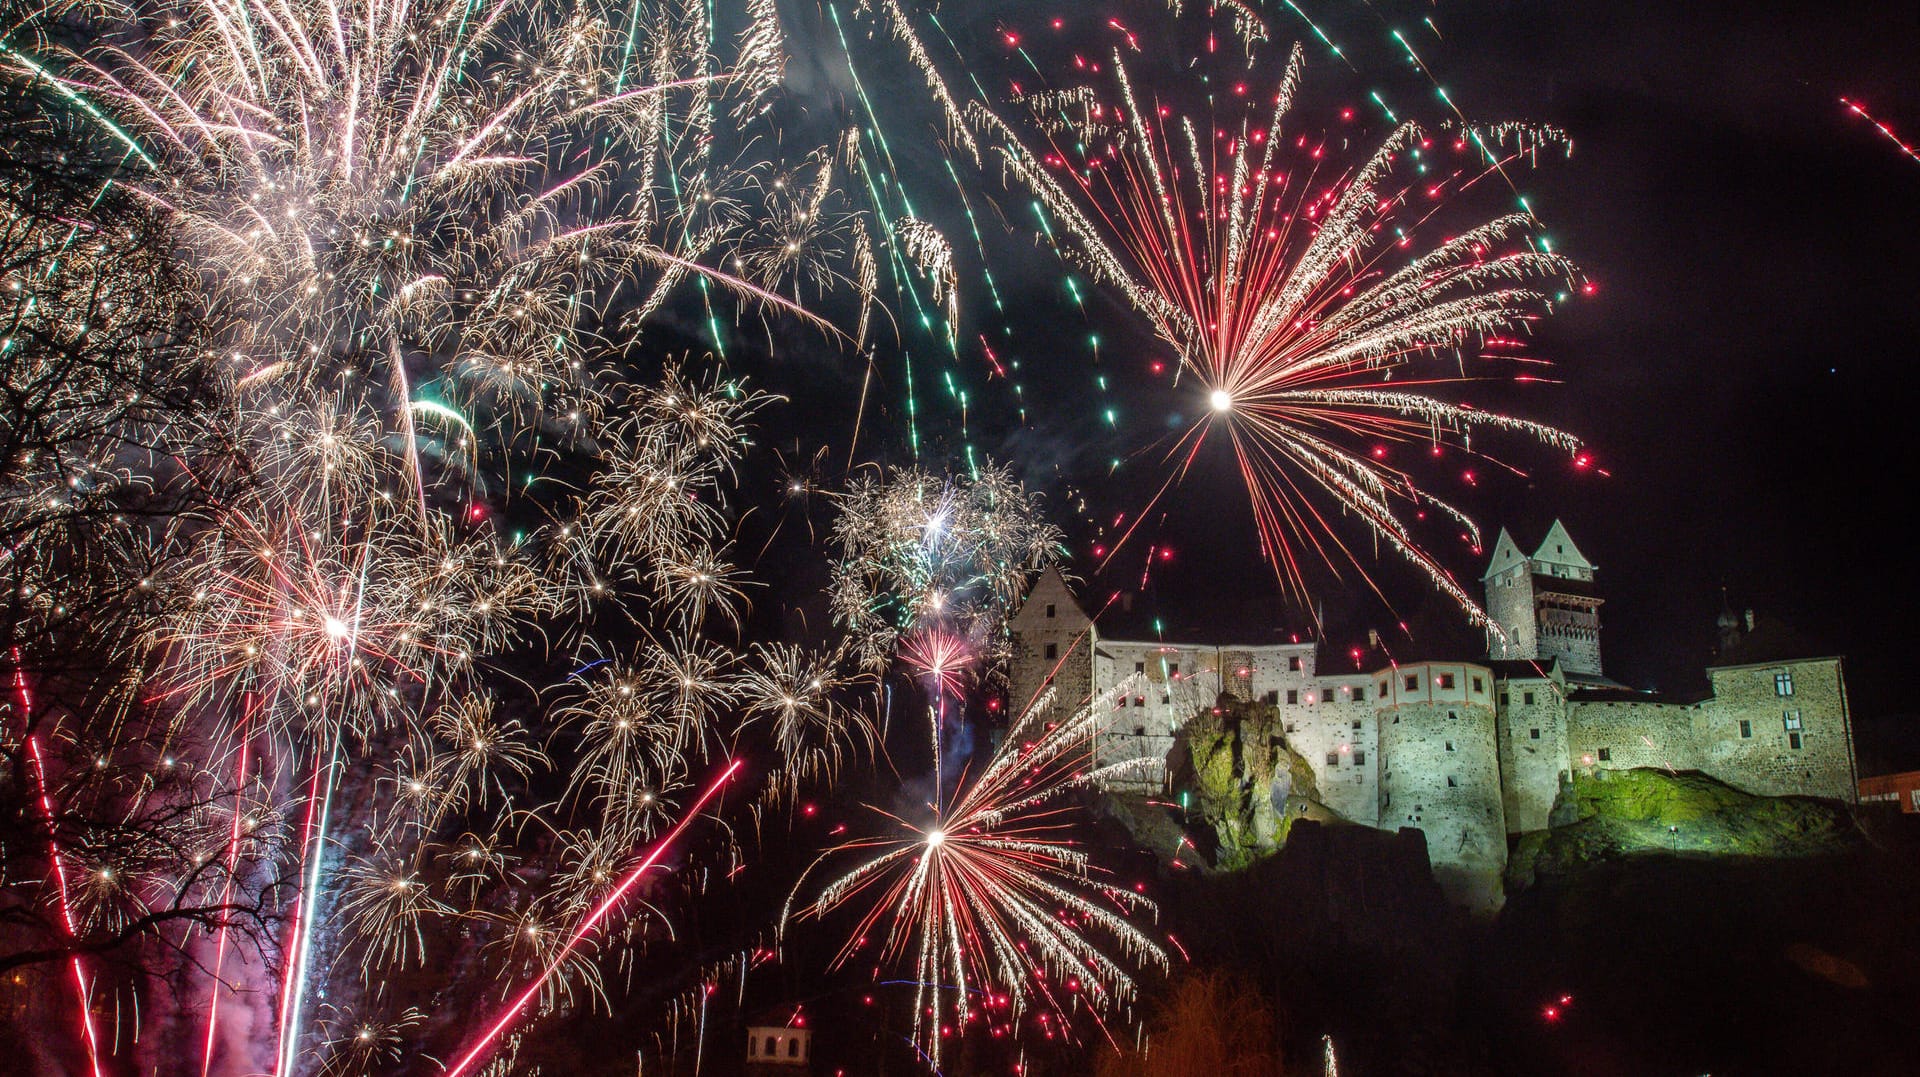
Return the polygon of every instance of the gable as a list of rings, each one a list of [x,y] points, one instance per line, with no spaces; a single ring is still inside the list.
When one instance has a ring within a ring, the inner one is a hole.
[[[1524,555],[1507,530],[1503,526],[1498,536],[1486,571],[1483,575],[1482,580],[1490,579],[1526,560]]]
[[[1019,609],[1011,619],[1009,625],[1014,631],[1050,627],[1084,626],[1089,620],[1057,567],[1048,566],[1035,581]],[[1054,607],[1054,618],[1047,618],[1048,606]]]
[[[1593,572],[1596,566],[1586,559],[1572,540],[1562,522],[1556,519],[1533,556],[1534,561],[1580,569],[1587,573]]]

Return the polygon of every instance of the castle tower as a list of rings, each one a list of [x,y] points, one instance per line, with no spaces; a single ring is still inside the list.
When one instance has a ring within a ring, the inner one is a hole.
[[[1598,610],[1602,602],[1595,589],[1596,567],[1577,549],[1560,520],[1555,520],[1536,551],[1528,557],[1503,527],[1483,578],[1487,612],[1501,632],[1489,632],[1489,655],[1495,659],[1520,660],[1555,659],[1567,674],[1602,676]]]
[[[1093,692],[1093,651],[1096,639],[1092,621],[1076,600],[1058,569],[1050,566],[1037,579],[1009,623],[1012,653],[1009,668],[1009,711],[1015,716],[1049,686],[1055,689],[1053,708],[1061,717],[1072,714]]]
[[[1489,691],[1491,671],[1473,664],[1425,663],[1396,667],[1386,672],[1386,688],[1376,706],[1381,780],[1379,826],[1384,829],[1414,827],[1424,831],[1433,874],[1451,900],[1480,912],[1495,912],[1503,900],[1502,877],[1508,853],[1497,737],[1496,714]],[[1477,680],[1483,691],[1471,691]]]

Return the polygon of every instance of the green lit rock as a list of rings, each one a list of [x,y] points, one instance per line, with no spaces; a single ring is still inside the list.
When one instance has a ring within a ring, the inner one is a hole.
[[[1770,797],[1751,795],[1699,772],[1673,772],[1651,768],[1577,773],[1563,786],[1552,813],[1553,827],[1524,835],[1508,862],[1507,883],[1510,891],[1547,879],[1569,877],[1591,863],[1647,854],[1706,857],[1798,858],[1840,852],[1854,847],[1860,839],[1847,806],[1835,801],[1806,797]]]
[[[1321,805],[1313,770],[1301,756],[1286,745],[1279,710],[1270,704],[1241,702],[1223,694],[1215,704],[1189,720],[1182,729],[1171,766],[1175,787],[1190,794],[1194,807],[1217,835],[1216,868],[1236,870],[1280,848],[1293,824],[1301,818],[1324,822],[1341,821],[1338,815]]]

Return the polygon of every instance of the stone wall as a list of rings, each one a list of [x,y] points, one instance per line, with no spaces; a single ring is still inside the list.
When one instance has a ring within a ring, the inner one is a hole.
[[[1700,758],[1693,736],[1693,706],[1650,702],[1583,702],[1576,699],[1568,705],[1569,755],[1573,767],[1618,770],[1645,768],[1679,771],[1700,769]]]
[[[1499,748],[1505,821],[1509,834],[1545,829],[1564,775],[1569,772],[1567,713],[1563,685],[1552,678],[1503,679],[1499,686]]]
[[[1858,795],[1841,661],[1835,657],[1756,665],[1712,668],[1708,672],[1714,694],[1692,715],[1700,769],[1747,792],[1765,795],[1815,795],[1852,801]],[[1791,684],[1791,694],[1780,694],[1786,684]]]
[[[1482,668],[1484,691],[1478,700],[1433,698],[1451,693],[1446,688],[1422,689],[1420,685],[1460,666],[1403,666],[1394,671],[1404,689],[1377,708],[1381,768],[1379,826],[1413,826],[1425,832],[1437,879],[1453,900],[1483,912],[1498,908],[1507,847],[1497,746],[1497,722],[1490,695],[1491,676]],[[1405,687],[1407,676],[1420,678],[1413,687]]]

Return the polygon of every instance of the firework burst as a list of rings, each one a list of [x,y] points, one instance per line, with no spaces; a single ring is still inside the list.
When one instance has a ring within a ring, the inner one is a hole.
[[[1133,923],[1132,916],[1155,911],[1148,898],[1103,880],[1073,841],[1068,794],[1122,777],[1141,761],[1091,768],[1089,745],[1111,710],[1112,697],[1101,697],[1059,723],[1044,720],[1051,698],[1043,699],[1012,723],[1001,745],[975,777],[916,820],[875,807],[890,832],[882,836],[853,840],[829,850],[815,865],[855,857],[860,863],[825,885],[812,900],[801,904],[797,887],[782,920],[822,918],[845,906],[864,905],[857,926],[834,960],[835,967],[871,960],[877,973],[904,960],[913,964],[915,1031],[937,1068],[941,1053],[941,1022],[948,1014],[965,1023],[974,990],[1005,997],[1014,1017],[1035,1004],[1067,1016],[1070,996],[1082,996],[1099,1014],[1132,1000],[1135,988],[1130,966],[1167,967],[1166,952]]]
[[[1303,61],[1296,46],[1277,87],[1262,92],[1242,82],[1197,119],[1182,112],[1176,85],[1165,98],[1135,85],[1126,57],[1116,50],[1106,67],[1110,84],[1024,95],[1041,134],[1035,150],[1008,124],[980,105],[969,110],[976,125],[1001,137],[994,145],[1011,177],[1033,191],[1070,240],[1068,254],[1132,304],[1200,384],[1199,416],[1170,452],[1178,477],[1211,436],[1228,439],[1250,496],[1264,550],[1284,584],[1304,598],[1303,556],[1360,566],[1328,510],[1352,515],[1483,624],[1486,615],[1412,531],[1410,520],[1430,509],[1457,522],[1477,548],[1479,532],[1464,512],[1427,489],[1391,460],[1390,447],[1411,443],[1472,449],[1471,434],[1486,430],[1521,435],[1572,453],[1577,440],[1552,427],[1472,406],[1450,391],[1486,376],[1467,372],[1467,362],[1492,357],[1545,310],[1576,270],[1536,238],[1529,215],[1511,214],[1475,223],[1425,245],[1443,206],[1488,174],[1564,141],[1554,130],[1507,124],[1484,130],[1427,131],[1411,123],[1399,125],[1357,168],[1323,165],[1324,140],[1301,132],[1292,110]],[[1470,146],[1496,153],[1480,167],[1446,163]]]

